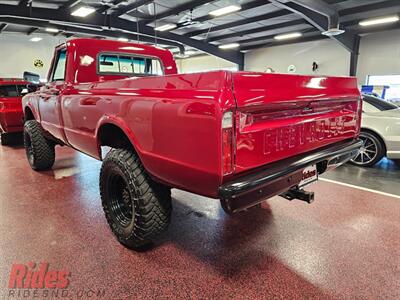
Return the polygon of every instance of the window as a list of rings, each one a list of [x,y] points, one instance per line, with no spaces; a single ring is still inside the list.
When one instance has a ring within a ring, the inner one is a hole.
[[[15,85],[1,85],[0,88],[0,97],[4,97],[2,98],[9,97],[18,97],[18,93]]]
[[[99,67],[100,72],[107,73],[119,73],[120,71],[119,69],[118,56],[114,55],[101,55],[100,58],[100,69]]]
[[[156,58],[133,56],[123,54],[102,54],[99,56],[98,67],[99,73],[104,73],[108,74],[113,73],[121,75],[121,74],[142,76],[151,75],[163,75],[163,69],[160,61]]]
[[[364,101],[363,110],[367,112],[374,112],[385,111],[394,109],[398,109],[398,106],[395,105],[391,103],[385,101],[385,100],[370,96],[364,96],[363,99]]]
[[[52,81],[63,81],[65,80],[65,76],[66,58],[66,49],[63,49],[58,52],[58,53],[56,62],[53,76]]]
[[[119,57],[120,71],[122,73],[131,73],[135,72],[133,70],[132,58],[128,56],[121,56]]]
[[[380,86],[386,86],[388,87],[385,91],[383,98],[388,101],[395,102],[400,102],[400,75],[368,75],[367,80],[367,85]]]
[[[26,88],[26,85],[0,85],[0,98],[15,97],[20,97],[21,95],[22,90]]]

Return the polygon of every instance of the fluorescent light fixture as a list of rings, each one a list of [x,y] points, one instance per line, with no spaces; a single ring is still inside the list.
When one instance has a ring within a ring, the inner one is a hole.
[[[95,9],[91,7],[86,6],[82,6],[72,12],[71,15],[74,16],[81,17],[85,17],[95,12]]]
[[[220,45],[218,46],[220,50],[221,49],[230,49],[237,48],[241,45],[238,43],[230,43],[228,44]]]
[[[128,42],[128,39],[123,37],[121,37],[117,39],[119,40],[117,41],[124,42]]]
[[[209,12],[209,14],[215,17],[216,17],[231,13],[241,10],[241,6],[235,5],[229,5],[231,6],[227,6],[223,8],[222,8]]]
[[[57,33],[59,30],[55,28],[46,28],[46,30],[45,28],[46,32]]]
[[[387,23],[391,23],[396,22],[400,20],[399,16],[390,16],[388,17],[378,18],[361,21],[359,23],[360,26],[367,26],[383,24]]]
[[[34,37],[29,40],[33,42],[38,42],[42,40],[42,38],[40,37]]]
[[[166,31],[171,30],[177,27],[177,25],[175,24],[164,24],[166,25],[159,26],[154,29],[157,31]]]
[[[277,40],[282,40],[294,38],[301,37],[302,35],[302,33],[298,32],[293,32],[295,33],[292,33],[277,35],[273,38]]]

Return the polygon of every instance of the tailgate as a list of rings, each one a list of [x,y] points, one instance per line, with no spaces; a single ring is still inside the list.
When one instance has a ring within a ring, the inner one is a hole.
[[[234,94],[237,106],[236,121],[236,151],[235,160],[237,173],[252,169],[260,166],[319,148],[340,141],[353,138],[358,135],[359,130],[361,109],[360,94],[357,88],[356,78],[348,77],[304,76],[295,75],[242,72],[233,73],[233,80]]]

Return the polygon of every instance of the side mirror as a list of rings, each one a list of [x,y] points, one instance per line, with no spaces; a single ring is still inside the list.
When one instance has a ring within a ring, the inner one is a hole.
[[[26,71],[23,74],[23,79],[28,82],[35,84],[40,84],[40,75]]]

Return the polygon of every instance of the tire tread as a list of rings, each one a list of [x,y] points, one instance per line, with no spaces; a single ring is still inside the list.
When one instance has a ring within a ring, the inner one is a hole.
[[[171,205],[171,196],[170,189],[153,181],[147,173],[136,154],[130,150],[122,149],[112,149],[107,155],[103,162],[100,173],[100,190],[103,207],[108,224],[120,242],[130,248],[134,249],[142,247],[152,242],[156,237],[167,229],[170,222],[172,206]],[[120,168],[122,168],[127,180],[128,188],[134,190],[138,200],[134,200],[135,212],[134,219],[135,217],[134,225],[129,236],[122,236],[114,227],[114,221],[111,215],[108,207],[106,186],[102,179],[109,168],[110,164],[116,165]]]
[[[43,130],[41,126],[37,121],[33,120],[27,120],[24,125],[24,135],[27,134],[30,136],[31,144],[34,154],[34,160],[31,165],[32,169],[39,171],[43,170],[47,170],[51,168],[55,161],[55,146],[51,141],[47,140],[44,134]],[[24,137],[25,148],[27,148],[26,142]]]

